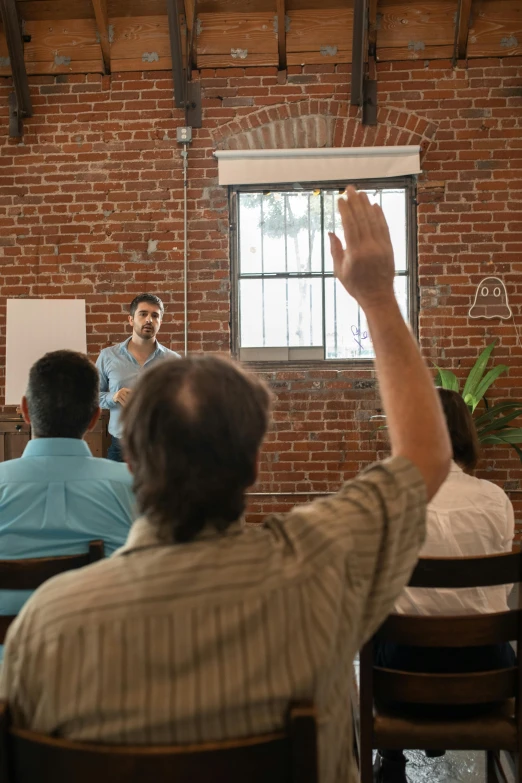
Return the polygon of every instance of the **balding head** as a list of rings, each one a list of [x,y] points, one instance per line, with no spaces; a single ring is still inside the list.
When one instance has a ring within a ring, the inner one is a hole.
[[[172,526],[174,541],[192,540],[207,524],[222,531],[240,517],[245,507],[244,491],[256,480],[257,456],[267,428],[270,396],[267,387],[232,361],[214,356],[197,356],[179,360],[169,359],[155,365],[142,376],[123,412],[124,448],[135,478],[135,489],[140,511],[157,524]]]

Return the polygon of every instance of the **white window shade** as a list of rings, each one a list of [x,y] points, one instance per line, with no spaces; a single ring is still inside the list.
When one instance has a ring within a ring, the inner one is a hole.
[[[376,179],[417,174],[421,173],[420,162],[420,147],[416,146],[404,146],[310,149],[223,150],[219,150],[214,153],[218,160],[219,178],[219,185],[232,185],[319,182],[367,179]]]

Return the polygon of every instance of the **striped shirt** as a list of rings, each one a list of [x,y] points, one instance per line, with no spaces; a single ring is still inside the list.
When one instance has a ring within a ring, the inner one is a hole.
[[[351,760],[351,721],[349,697],[354,655],[387,616],[412,570],[425,534],[426,487],[418,470],[402,456],[369,468],[335,495],[266,519],[263,526],[253,527],[236,523],[223,535],[206,530],[192,543],[174,545],[165,529],[157,530],[144,517],[134,523],[125,546],[104,562],[51,579],[34,594],[9,630],[0,684],[0,697],[8,699],[16,725],[79,740],[131,744],[193,743],[266,733],[283,726],[289,701],[312,698],[318,711],[321,783],[345,783],[358,779]]]

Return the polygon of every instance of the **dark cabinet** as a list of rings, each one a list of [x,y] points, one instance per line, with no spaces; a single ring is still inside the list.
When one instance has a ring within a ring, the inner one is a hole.
[[[30,425],[26,424],[20,416],[15,414],[0,414],[0,462],[17,458],[21,456],[31,436]],[[110,443],[110,437],[108,433],[108,427],[109,411],[102,411],[102,415],[93,430],[85,436],[85,440],[88,444],[94,457],[105,457]]]

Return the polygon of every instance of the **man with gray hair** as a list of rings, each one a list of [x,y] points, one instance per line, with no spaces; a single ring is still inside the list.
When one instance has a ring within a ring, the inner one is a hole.
[[[402,317],[393,292],[394,256],[382,209],[370,205],[367,196],[350,188],[340,207],[347,248],[334,235],[330,236],[336,276],[365,312],[375,349],[377,372],[390,435],[392,458],[369,468],[334,495],[266,519],[263,527],[242,525],[246,489],[255,482],[258,458],[269,417],[269,393],[260,381],[229,361],[206,355],[159,363],[140,379],[124,411],[124,441],[141,517],[134,524],[125,547],[107,561],[50,581],[30,600],[9,634],[0,691],[8,701],[16,725],[80,740],[116,743],[198,743],[265,733],[282,728],[290,701],[312,699],[318,712],[320,783],[354,783],[358,778],[351,759],[350,688],[354,655],[387,616],[413,569],[425,534],[425,506],[447,475],[451,452],[441,408],[430,374]]]

